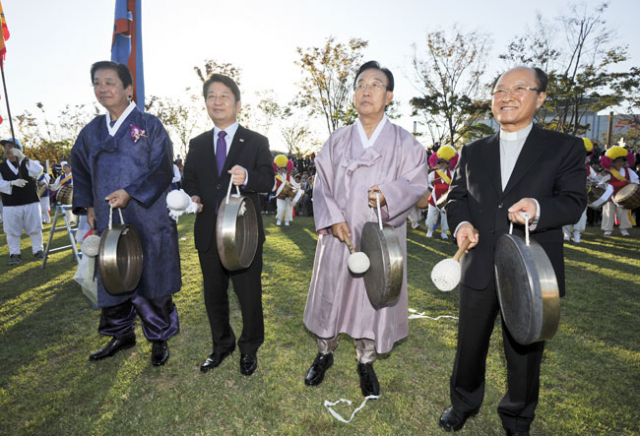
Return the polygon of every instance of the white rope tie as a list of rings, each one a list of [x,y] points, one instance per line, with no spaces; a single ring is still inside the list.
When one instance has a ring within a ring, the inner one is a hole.
[[[381,397],[378,395],[372,395],[365,397],[363,402],[352,412],[351,416],[348,420],[342,417],[339,413],[335,411],[332,407],[338,404],[343,402],[349,405],[353,404],[351,400],[345,399],[339,399],[338,401],[332,402],[325,400],[324,405],[329,411],[333,417],[344,423],[350,423],[358,412],[363,409],[369,399],[370,400],[378,399]]]
[[[431,317],[426,315],[425,312],[418,312],[417,310],[409,308],[408,311],[413,314],[409,315],[408,319],[428,319],[436,321],[445,318],[454,319],[458,319],[458,317],[449,315],[442,315],[435,317]]]

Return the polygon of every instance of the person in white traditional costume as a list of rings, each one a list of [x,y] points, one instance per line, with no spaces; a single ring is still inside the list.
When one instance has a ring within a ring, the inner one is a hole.
[[[609,201],[604,205],[601,226],[605,236],[610,236],[612,233],[616,216],[620,224],[619,227],[622,236],[629,236],[628,229],[635,225],[630,211],[613,202],[613,199],[619,191],[630,183],[635,184],[639,184],[639,178],[637,174],[627,166],[627,162],[631,161],[634,157],[632,152],[628,152],[623,146],[613,146],[607,150],[605,154],[601,157],[601,166],[606,169],[606,174],[602,177],[602,181],[612,185],[614,192]]]
[[[6,160],[0,164],[0,192],[2,196],[3,208],[3,226],[6,236],[9,249],[9,265],[18,265],[22,260],[20,246],[20,237],[23,230],[30,236],[32,251],[34,258],[39,260],[44,258],[41,213],[40,202],[37,195],[35,178],[42,172],[43,168],[38,162],[28,159],[23,153],[22,144],[16,139],[10,138],[0,142],[4,147]]]
[[[587,219],[587,209],[586,207],[578,223],[563,226],[564,241],[570,241],[572,236],[574,243],[581,243],[581,233],[585,231]],[[593,151],[593,142],[588,138],[584,137],[583,140],[587,154],[585,162],[585,166],[587,171],[587,180],[596,183],[600,181],[600,177],[592,167],[588,163],[592,157]]]
[[[292,198],[281,194],[281,192],[286,185],[290,185],[300,190],[301,186],[294,178],[291,174],[294,165],[293,161],[289,160],[285,155],[280,154],[276,156],[273,163],[274,171],[276,171],[275,182],[273,189],[276,194],[277,209],[276,220],[276,225],[280,226],[284,218],[285,226],[289,226],[293,218],[293,202]]]
[[[359,119],[352,125],[336,130],[329,138],[315,160],[317,173],[313,193],[313,206],[316,230],[319,234],[309,292],[304,315],[304,325],[316,336],[318,353],[305,378],[305,385],[316,386],[323,381],[325,373],[331,365],[340,334],[345,333],[354,338],[362,395],[379,395],[380,387],[372,365],[379,353],[389,353],[395,343],[408,335],[408,308],[406,262],[406,223],[409,212],[425,193],[428,187],[425,150],[409,132],[391,123],[384,113],[393,98],[394,80],[391,72],[373,60],[361,66],[356,74],[354,84],[354,103]],[[403,283],[398,301],[377,311],[368,299],[362,275],[353,275],[346,266],[350,253],[344,241],[347,236],[357,248],[360,244],[362,226],[371,219],[371,207],[376,206],[376,194],[379,194],[383,221],[394,227],[403,253],[404,269]]]
[[[440,217],[441,239],[449,239],[447,234],[448,228],[446,213],[444,207],[437,205],[438,201],[446,195],[450,185],[454,169],[458,160],[458,154],[452,146],[448,145],[444,145],[438,149],[436,153],[433,153],[429,159],[429,163],[434,170],[429,175],[429,183],[431,191],[427,215],[425,223],[427,227],[427,237],[431,239],[435,228]]]

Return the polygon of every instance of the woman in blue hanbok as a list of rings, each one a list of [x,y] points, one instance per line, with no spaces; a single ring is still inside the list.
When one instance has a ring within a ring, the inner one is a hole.
[[[119,351],[135,345],[134,322],[139,315],[145,337],[153,343],[151,360],[154,366],[164,365],[169,356],[167,340],[179,331],[178,314],[171,296],[181,288],[181,277],[176,224],[169,218],[166,207],[166,197],[173,175],[173,151],[171,142],[161,122],[154,116],[141,112],[131,100],[133,92],[132,77],[125,65],[105,61],[93,64],[91,71],[94,91],[99,103],[107,109],[107,114],[98,116],[83,128],[72,150],[70,159],[74,172],[74,186],[73,207],[74,213],[87,215],[87,220],[98,236],[108,227],[110,207],[121,208],[125,223],[136,228],[142,244],[144,261],[141,281],[134,292],[116,295],[108,294],[98,276],[98,306],[102,309],[98,333],[113,337],[104,348],[90,355],[89,360],[95,361],[110,357]],[[114,212],[114,223],[119,214]]]

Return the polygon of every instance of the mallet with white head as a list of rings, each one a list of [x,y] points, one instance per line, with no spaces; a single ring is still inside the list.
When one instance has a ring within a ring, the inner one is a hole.
[[[349,238],[346,235],[344,241],[348,247],[351,254],[348,259],[348,267],[351,272],[355,274],[363,274],[369,269],[370,265],[370,261],[367,255],[363,252],[357,252],[353,246]]]
[[[450,259],[445,259],[436,264],[432,270],[431,275],[432,283],[441,291],[451,291],[459,284],[461,277],[461,269],[459,261],[472,241],[468,238],[463,241],[463,242],[454,257]]]

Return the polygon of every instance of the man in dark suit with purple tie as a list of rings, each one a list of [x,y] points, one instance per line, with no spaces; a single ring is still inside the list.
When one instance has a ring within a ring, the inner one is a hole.
[[[257,351],[264,340],[264,327],[261,295],[262,249],[265,238],[259,203],[259,192],[269,192],[274,182],[268,139],[239,125],[237,121],[237,114],[241,107],[240,92],[236,83],[229,77],[214,73],[203,85],[203,93],[208,114],[214,123],[215,127],[191,140],[184,168],[183,189],[201,206],[195,222],[194,237],[203,275],[205,304],[211,328],[213,343],[213,352],[201,366],[201,371],[206,372],[220,365],[223,360],[235,350],[236,338],[229,322],[228,286],[230,278],[240,304],[243,321],[242,333],[237,342],[241,353],[240,370],[243,375],[251,376],[257,368]],[[216,237],[216,224],[218,208],[225,197],[230,181],[241,189],[242,195],[253,201],[259,229],[258,246],[254,260],[248,268],[230,272],[222,264],[218,255]]]

